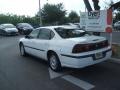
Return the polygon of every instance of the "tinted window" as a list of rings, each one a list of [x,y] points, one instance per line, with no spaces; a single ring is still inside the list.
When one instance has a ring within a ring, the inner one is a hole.
[[[67,29],[61,28],[57,28],[55,29],[58,34],[63,38],[74,38],[81,37],[86,35],[90,35],[89,34],[85,32],[87,31],[76,29]]]
[[[38,29],[34,30],[28,35],[33,38],[37,38],[39,31]]]
[[[42,29],[44,28],[40,29],[40,32],[38,37],[39,39],[43,39],[48,40],[52,38],[50,38],[51,36],[51,30],[47,29]]]
[[[4,24],[2,25],[6,28],[15,28],[15,26],[11,24]]]

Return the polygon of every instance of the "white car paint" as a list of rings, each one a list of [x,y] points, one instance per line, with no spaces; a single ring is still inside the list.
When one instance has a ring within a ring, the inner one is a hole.
[[[66,26],[51,26],[47,27],[40,27],[40,29],[44,28],[49,29],[53,31],[55,35],[51,40],[42,40],[34,38],[33,39],[21,38],[19,42],[22,42],[25,47],[25,51],[28,53],[41,58],[45,60],[49,60],[47,58],[47,52],[50,50],[55,51],[58,56],[60,60],[60,62],[63,68],[64,67],[81,68],[98,63],[102,62],[103,61],[108,60],[111,56],[112,53],[111,48],[112,47],[108,46],[107,47],[96,50],[80,53],[75,54],[73,53],[72,52],[73,47],[77,44],[84,44],[100,42],[106,40],[106,38],[104,37],[96,36],[90,35],[92,36],[87,35],[82,37],[77,38],[73,38],[65,39],[61,38],[58,33],[53,29],[55,28],[62,27],[68,29],[68,28],[71,29],[74,27]],[[100,53],[101,52],[106,55],[102,58],[97,60],[94,60],[94,57],[91,56],[93,56],[97,53]],[[37,49],[39,50],[36,50]]]

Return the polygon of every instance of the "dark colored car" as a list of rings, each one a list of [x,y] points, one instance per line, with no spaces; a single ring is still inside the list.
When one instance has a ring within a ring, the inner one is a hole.
[[[12,24],[8,24],[10,23],[6,24],[1,24],[0,27],[0,35],[6,35],[4,36],[13,35],[18,35],[18,29]]]
[[[16,26],[19,31],[20,34],[24,34],[27,35],[32,32],[33,28],[34,29],[30,24],[26,23],[18,23]]]
[[[74,26],[72,27],[80,28],[80,23],[66,23],[65,25]]]

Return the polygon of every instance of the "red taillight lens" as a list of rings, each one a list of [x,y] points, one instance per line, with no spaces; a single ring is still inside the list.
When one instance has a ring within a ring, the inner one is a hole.
[[[87,51],[89,51],[90,47],[88,44],[78,44],[74,46],[72,52],[73,53],[79,53]]]
[[[107,39],[106,41],[106,46],[109,46],[110,45]]]
[[[102,46],[105,47],[109,46],[108,40],[106,40],[102,42]]]
[[[98,43],[84,44],[76,44],[73,48],[72,53],[79,53],[84,52],[91,51],[99,49],[104,48],[108,46],[109,46],[108,40],[106,40]]]

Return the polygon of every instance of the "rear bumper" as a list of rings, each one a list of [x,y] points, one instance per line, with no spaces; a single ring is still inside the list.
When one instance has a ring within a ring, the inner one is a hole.
[[[61,54],[60,61],[61,61],[61,65],[64,67],[79,68],[81,68],[92,65],[102,62],[109,59],[111,57],[112,53],[111,47],[110,49],[102,50],[100,50],[96,52],[88,54],[88,53],[85,55],[78,56],[77,54],[77,56],[73,55],[75,56],[69,55]],[[95,58],[95,54],[100,52],[103,53],[103,57],[98,59]]]

